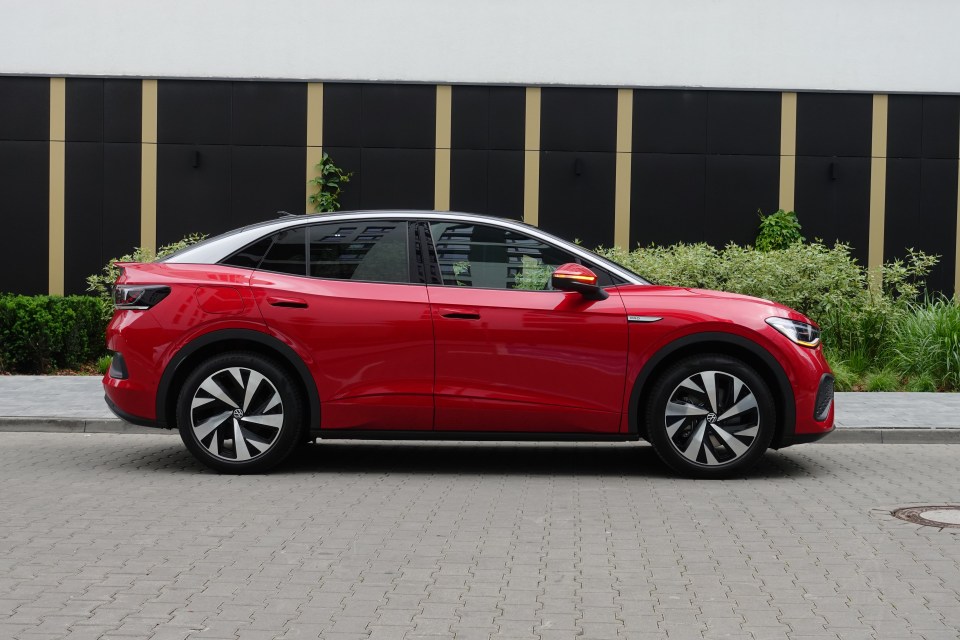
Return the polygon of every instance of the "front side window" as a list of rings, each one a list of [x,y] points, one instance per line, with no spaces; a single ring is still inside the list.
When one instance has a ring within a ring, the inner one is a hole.
[[[511,289],[541,291],[551,289],[550,282],[553,271],[564,263],[579,262],[575,256],[563,250],[516,231],[489,225],[459,222],[433,222],[430,226],[444,285],[494,289]]]

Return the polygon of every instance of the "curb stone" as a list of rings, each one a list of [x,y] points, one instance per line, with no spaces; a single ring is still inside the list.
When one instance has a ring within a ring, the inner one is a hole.
[[[129,424],[119,419],[44,417],[0,417],[0,433],[20,432],[71,433],[148,434],[153,435],[177,435],[177,430],[145,427]],[[955,427],[907,428],[882,427],[876,428],[845,428],[841,427],[819,442],[823,444],[960,444],[960,429]]]

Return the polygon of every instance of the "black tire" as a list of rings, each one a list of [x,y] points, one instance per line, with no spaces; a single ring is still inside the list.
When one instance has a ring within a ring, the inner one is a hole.
[[[192,454],[206,465],[220,472],[240,474],[265,472],[284,461],[305,438],[303,400],[301,391],[287,370],[272,359],[253,352],[229,352],[214,356],[200,363],[187,377],[177,398],[177,422],[181,438]]]
[[[717,354],[688,357],[670,367],[654,383],[644,413],[648,439],[661,459],[674,470],[689,477],[709,479],[730,477],[743,473],[757,462],[769,446],[776,430],[776,411],[772,393],[763,378],[751,367],[733,357]]]

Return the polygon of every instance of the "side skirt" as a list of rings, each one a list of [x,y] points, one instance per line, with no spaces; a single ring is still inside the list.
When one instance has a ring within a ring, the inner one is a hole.
[[[396,440],[444,441],[534,441],[557,442],[620,442],[637,441],[641,438],[636,434],[623,433],[607,434],[575,433],[548,433],[449,431],[403,431],[381,430],[320,430],[319,439]]]

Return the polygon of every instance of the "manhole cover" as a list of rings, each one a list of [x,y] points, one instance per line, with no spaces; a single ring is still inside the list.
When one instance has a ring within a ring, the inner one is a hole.
[[[893,511],[892,515],[900,519],[916,524],[940,528],[960,528],[960,506],[951,505],[927,506],[902,508]]]

